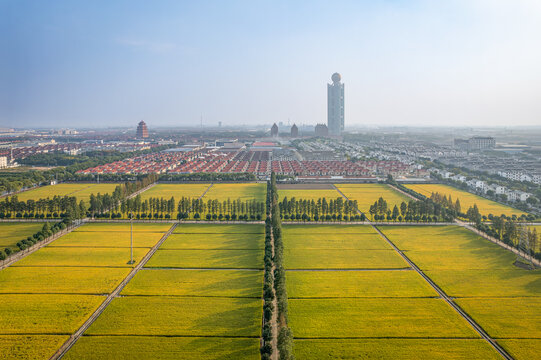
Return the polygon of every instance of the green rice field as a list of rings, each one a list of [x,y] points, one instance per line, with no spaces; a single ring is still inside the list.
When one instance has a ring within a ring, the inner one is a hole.
[[[30,236],[39,231],[43,228],[43,223],[34,223],[12,222],[7,222],[3,223],[0,223],[0,233],[2,234],[0,237],[0,250],[4,250],[4,248],[9,248],[13,250],[18,250],[16,243]]]
[[[108,193],[112,193],[118,184],[100,183],[101,184],[93,183],[60,183],[62,184],[50,185],[36,188],[17,194],[17,196],[19,201],[36,200],[55,197],[53,196],[76,196],[78,201],[82,200],[88,203],[91,194],[97,195],[99,193],[103,194]]]

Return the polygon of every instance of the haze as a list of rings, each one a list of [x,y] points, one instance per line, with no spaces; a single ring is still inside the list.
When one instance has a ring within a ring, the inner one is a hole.
[[[143,118],[150,126],[198,126],[202,114],[204,125],[257,125],[281,121],[302,124],[326,123],[326,84],[333,72],[340,72],[345,86],[346,127],[368,125],[450,126],[541,125],[541,1],[304,1],[187,1],[95,1],[87,2],[6,0],[0,4],[0,127],[70,126],[81,127],[132,126]]]

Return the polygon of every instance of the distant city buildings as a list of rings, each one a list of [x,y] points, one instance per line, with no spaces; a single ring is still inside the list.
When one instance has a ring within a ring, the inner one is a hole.
[[[331,78],[333,83],[331,84],[327,84],[328,94],[328,130],[331,135],[340,135],[344,128],[344,84],[341,83],[341,75],[338,73],[334,73]]]
[[[315,127],[315,135],[318,136],[325,137],[329,135],[329,130],[326,124],[317,124]]]
[[[148,130],[146,123],[144,121],[140,121],[137,127],[136,134],[136,138],[140,139],[144,139],[149,137]]]
[[[473,137],[469,139],[455,139],[454,142],[455,147],[464,150],[471,151],[480,150],[491,149],[495,148],[496,143],[494,137],[482,137],[476,136],[478,137]]]
[[[271,136],[273,137],[277,137],[279,132],[279,129],[276,123],[275,122],[271,128]]]
[[[293,124],[292,128],[291,126],[291,133],[290,133],[292,138],[294,138],[298,137],[299,132],[298,130],[298,126],[297,128],[296,124]]]

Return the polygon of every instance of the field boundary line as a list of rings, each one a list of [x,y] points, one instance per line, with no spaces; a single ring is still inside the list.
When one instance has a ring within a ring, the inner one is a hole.
[[[176,222],[164,235],[149,251],[116,288],[107,297],[94,312],[75,333],[71,335],[67,341],[51,356],[51,360],[61,359],[84,333],[103,312],[112,301],[113,299],[117,297],[127,284],[144,266],[162,244],[178,225]]]
[[[14,263],[18,261],[40,249],[48,245],[57,239],[71,232],[85,223],[82,221],[77,224],[71,226],[54,234],[48,238],[40,242],[39,242],[24,250],[19,251],[13,254],[8,258],[6,260],[0,261],[0,271],[8,267]]]
[[[482,327],[478,324],[441,289],[436,284],[431,278],[427,275],[402,251],[389,239],[382,233],[376,225],[370,223],[373,229],[378,232],[378,233],[410,266],[414,270],[439,294],[441,298],[459,314],[462,318],[466,320],[481,337],[481,338],[485,340],[505,359],[513,360],[513,358],[493,339],[488,335]],[[348,199],[344,194],[337,189],[347,201]],[[356,210],[360,213],[363,213],[358,209]]]

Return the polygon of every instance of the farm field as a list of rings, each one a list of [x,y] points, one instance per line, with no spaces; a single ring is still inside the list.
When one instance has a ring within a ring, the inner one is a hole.
[[[502,270],[440,270],[426,271],[426,274],[433,280],[449,295],[455,297],[522,297],[541,296],[541,273],[539,270],[535,271],[525,271],[521,268],[509,267]]]
[[[541,305],[541,272],[521,269],[514,266],[515,255],[510,252],[474,235],[471,237],[477,240],[465,246],[461,241],[459,247],[455,247],[456,235],[446,229],[451,227],[419,227],[407,226],[401,227],[381,226],[381,230],[402,249],[411,249],[404,253],[422,269],[427,269],[426,273],[441,289],[454,298],[455,303],[459,306],[490,335],[517,359],[532,359],[531,354],[535,353],[534,349],[526,346],[539,345],[541,338],[541,316],[537,310]],[[450,249],[440,245],[435,251],[424,250],[422,243],[432,244],[430,237],[440,239],[444,245],[449,243]],[[487,244],[484,248],[478,245]],[[440,231],[440,236],[434,233]]]
[[[235,200],[240,199],[241,201],[250,200],[265,201],[266,197],[266,183],[236,183],[234,184],[214,184],[204,196],[203,200],[215,200],[223,201],[228,199]]]
[[[318,359],[326,360],[337,359],[359,359],[364,358],[385,360],[390,359],[416,360],[420,359],[429,360],[438,360],[442,359],[455,360],[483,359],[490,360],[501,359],[500,355],[484,340],[476,339],[303,339],[294,341],[295,356],[297,360]]]
[[[263,284],[263,271],[225,270],[193,270],[143,269],[136,276],[122,291],[122,295],[164,295],[187,296],[212,297],[237,297],[260,298]]]
[[[407,263],[393,250],[377,250],[325,249],[306,249],[302,250],[294,249],[288,249],[287,244],[284,253],[284,267],[287,269],[402,269],[408,267]]]
[[[130,232],[130,222],[120,223],[111,223],[93,222],[91,223],[87,223],[82,227],[78,228],[73,232]],[[172,224],[170,223],[143,223],[133,222],[133,232],[158,232],[165,233],[171,228]]]
[[[264,247],[264,234],[171,234],[162,245],[160,249],[222,249],[237,250],[241,249],[250,250],[262,250]]]
[[[482,326],[489,335],[495,338],[532,338],[541,339],[541,315],[539,311],[541,307],[541,297],[533,297],[525,298],[517,297],[515,298],[465,298],[457,299],[456,303]]]
[[[68,195],[77,197],[77,201],[84,200],[87,204],[92,193],[96,195],[99,193],[103,194],[108,193],[112,193],[118,184],[112,184],[104,183],[100,184],[94,183],[60,183],[62,184],[50,185],[37,188],[17,194],[17,196],[19,201],[36,200],[40,199],[51,198],[55,196],[64,196]]]
[[[289,299],[304,298],[366,298],[423,297],[436,297],[437,293],[414,271],[375,271],[287,271],[287,290]]]
[[[2,326],[0,329],[0,335],[15,334],[48,334],[55,335],[70,334],[77,330],[91,313],[95,310],[104,299],[104,296],[85,295],[43,294],[2,294],[0,297],[0,317],[2,320]]]
[[[96,248],[74,247],[51,247],[47,246],[11,265],[12,267],[29,266],[87,266],[91,267],[95,266],[100,267],[133,267],[126,262],[130,260],[130,248]],[[148,248],[134,248],[133,251],[134,260],[138,263],[149,250]]]
[[[60,238],[49,245],[51,247],[100,247],[121,248],[130,247],[130,239],[131,235],[128,228],[128,232],[112,231],[114,232],[74,231]],[[133,237],[133,246],[141,248],[149,248],[153,246],[163,237],[164,233],[141,232],[134,230]]]
[[[425,196],[430,197],[432,193],[439,193],[448,197],[450,195],[453,201],[459,199],[461,206],[461,210],[465,213],[468,209],[476,203],[481,215],[487,215],[491,214],[499,216],[499,215],[504,214],[508,216],[515,215],[519,216],[524,213],[523,211],[504,205],[457,188],[443,184],[407,184],[406,187],[415,191]]]
[[[244,224],[240,225],[220,224],[195,224],[191,223],[185,224],[183,223],[175,228],[173,232],[175,234],[264,234],[264,227],[258,224]]]
[[[156,184],[156,185],[145,191],[141,195],[141,200],[143,201],[150,198],[159,198],[170,199],[172,196],[177,202],[184,197],[187,198],[199,198],[206,191],[210,184]]]
[[[109,292],[117,286],[128,274],[131,269],[125,268],[69,267],[14,267],[12,266],[0,271],[0,293],[27,294],[53,293],[62,294],[104,294]]]
[[[87,331],[87,335],[150,335],[173,336],[218,336],[259,337],[261,329],[262,299],[236,298],[188,297],[168,296],[129,296],[115,299]]]
[[[0,250],[7,248],[14,249],[18,250],[16,243],[30,236],[39,231],[43,228],[43,223],[17,223],[0,223],[0,233],[2,234],[0,237]]]
[[[260,360],[259,347],[259,339],[255,338],[194,337],[167,337],[145,336],[86,336],[81,338],[67,354],[63,359],[80,360],[103,360],[116,359],[121,360],[144,359],[166,360],[189,359],[214,360],[235,360],[239,359],[254,360]]]
[[[54,353],[69,337],[65,335],[0,335],[0,354],[2,354],[2,359],[7,360],[26,360],[47,359],[51,357]]]
[[[361,337],[409,337],[438,338],[442,337],[477,338],[478,336],[470,326],[450,307],[442,299],[424,298],[366,298],[362,299],[289,299],[289,321],[296,337],[303,338],[338,338]]]
[[[288,199],[295,198],[298,200],[314,200],[316,201],[320,198],[326,198],[328,202],[331,199],[341,198],[342,196],[334,189],[301,189],[297,190],[289,189],[278,189],[279,201],[281,201],[287,197]]]
[[[263,270],[223,270],[224,267],[237,268],[263,268],[263,235],[264,227],[260,225],[228,225],[182,224],[177,227],[169,246],[183,248],[175,250],[158,249],[146,265],[126,286],[119,297],[114,299],[110,304],[67,354],[66,359],[126,359],[130,358],[147,359],[259,359],[259,343],[261,334]],[[207,267],[207,270],[182,269],[169,267]],[[228,250],[224,246],[239,249]]]
[[[319,234],[309,233],[303,236],[290,236],[287,240],[287,249],[337,249],[378,250],[390,250],[393,248],[374,231],[373,233],[363,233],[353,234],[340,232],[336,234]],[[307,229],[309,232],[311,229]]]
[[[319,236],[319,234],[332,235],[342,236],[343,235],[348,236],[354,234],[376,234],[375,230],[371,226],[367,225],[307,225],[293,224],[289,224],[283,227],[283,231],[284,235],[291,236],[297,235],[310,236]],[[315,228],[317,231],[313,232]]]
[[[370,217],[369,210],[370,206],[381,197],[388,202],[388,208],[392,210],[395,204],[399,207],[402,202],[408,203],[411,199],[399,192],[384,184],[335,184],[336,188],[342,192],[349,200],[357,200],[358,204],[358,209],[369,217]]]
[[[210,250],[206,249],[188,250],[163,250],[159,249],[147,263],[147,267],[178,268],[213,268],[248,269],[263,269],[263,258],[262,251],[258,250]]]

